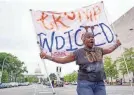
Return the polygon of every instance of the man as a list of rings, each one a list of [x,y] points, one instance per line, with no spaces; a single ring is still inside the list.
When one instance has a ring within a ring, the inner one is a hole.
[[[78,49],[66,57],[64,58],[52,57],[43,52],[40,53],[40,57],[46,59],[62,64],[68,63],[71,62],[76,61],[76,64],[79,65],[78,78],[77,91],[78,95],[106,95],[106,92],[104,83],[105,75],[103,61],[103,55],[108,54],[114,51],[117,47],[121,45],[120,41],[118,39],[115,44],[107,49],[105,49],[97,47],[94,46],[95,42],[95,41],[94,37],[92,33],[87,32],[82,36],[82,40],[84,44],[84,48]]]
[[[52,86],[55,87],[54,84],[54,80],[52,80]]]

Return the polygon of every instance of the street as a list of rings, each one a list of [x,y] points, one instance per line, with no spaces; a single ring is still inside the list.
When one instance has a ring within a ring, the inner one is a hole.
[[[45,86],[38,84],[33,84],[35,85],[25,86],[10,88],[0,89],[0,95],[53,95],[52,93],[52,89],[46,86]],[[126,86],[108,86],[106,87],[107,93],[107,95],[130,95],[134,95],[134,94],[132,94],[132,90],[134,90],[134,87]],[[61,87],[55,88],[56,94],[57,95],[77,95],[76,90],[76,86],[74,85],[65,85],[65,87]]]

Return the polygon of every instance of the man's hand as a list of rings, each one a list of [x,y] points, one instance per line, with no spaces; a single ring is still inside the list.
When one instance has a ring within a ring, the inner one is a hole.
[[[121,44],[120,40],[116,40],[116,43],[119,47]]]
[[[46,52],[45,54],[42,50],[40,54],[41,59],[45,59],[46,57]]]

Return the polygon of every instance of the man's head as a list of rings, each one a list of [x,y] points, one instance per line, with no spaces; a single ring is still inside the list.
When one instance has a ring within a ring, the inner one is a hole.
[[[85,46],[89,48],[92,48],[94,46],[95,42],[93,33],[89,32],[85,32],[82,36],[82,40]]]

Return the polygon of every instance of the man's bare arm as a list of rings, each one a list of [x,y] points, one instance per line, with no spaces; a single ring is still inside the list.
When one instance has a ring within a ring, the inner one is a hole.
[[[73,53],[71,53],[67,56],[63,58],[57,57],[52,57],[48,55],[45,55],[47,54],[42,52],[41,51],[40,56],[42,59],[47,59],[58,63],[63,64],[75,61],[75,57]]]
[[[121,42],[118,40],[117,40],[115,45],[112,46],[107,49],[103,49],[103,55],[108,54],[112,52],[121,45]]]

